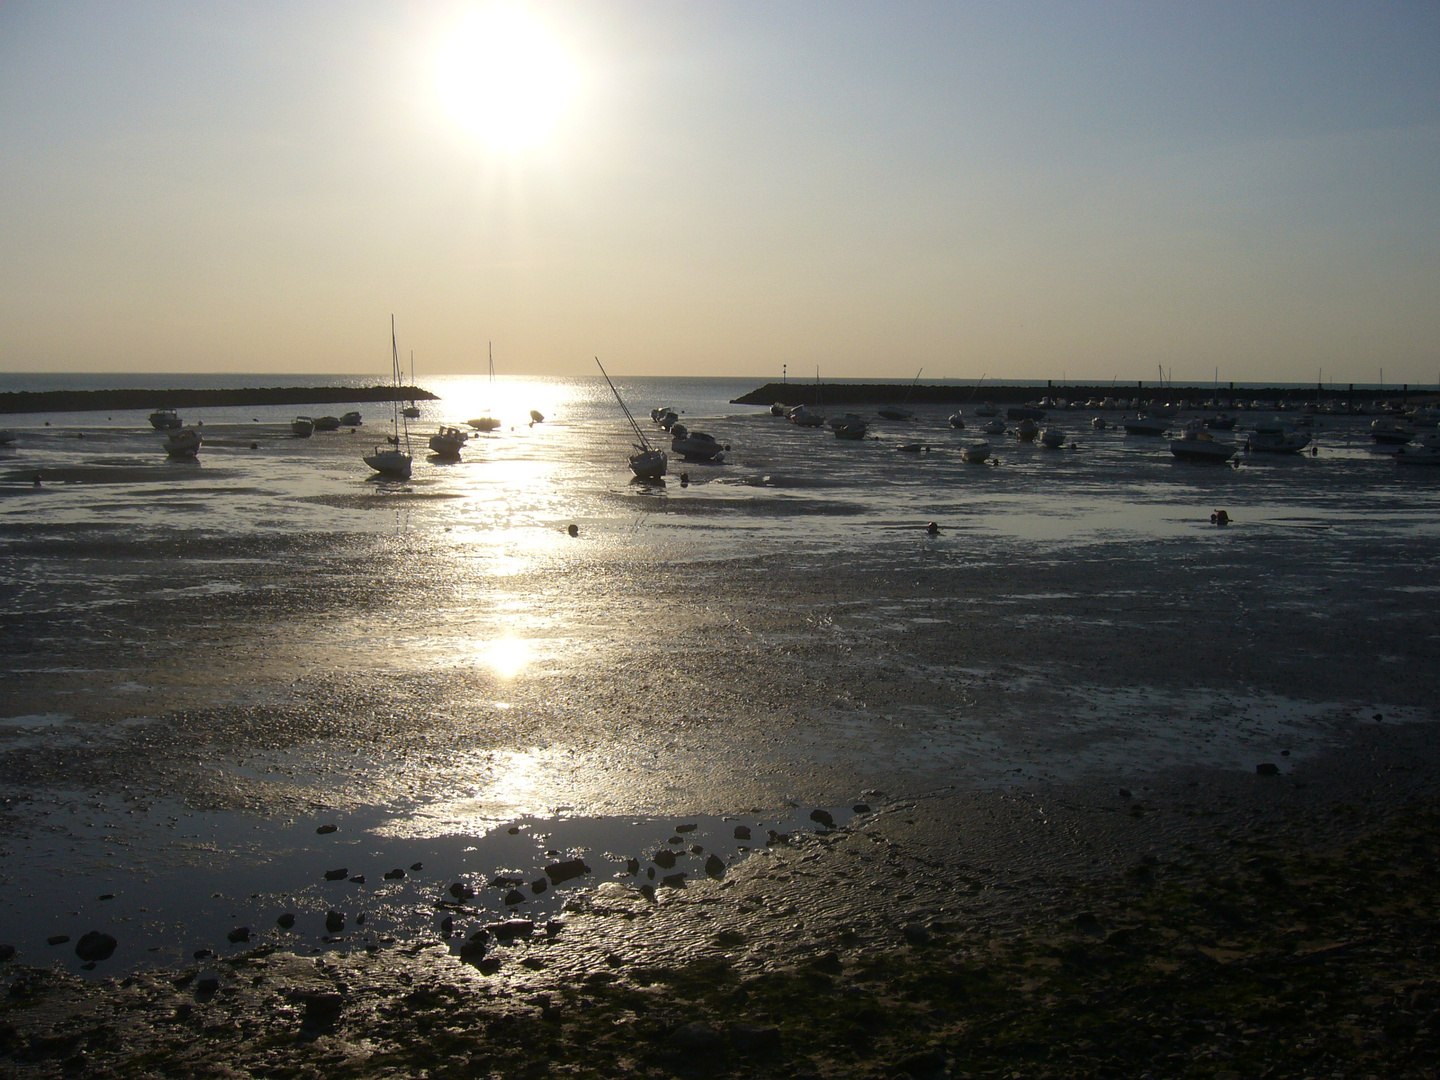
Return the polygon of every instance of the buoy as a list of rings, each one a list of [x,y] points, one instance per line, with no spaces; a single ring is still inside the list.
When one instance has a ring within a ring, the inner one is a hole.
[[[249,447],[253,450],[258,448],[258,443],[252,442]]]
[[[937,522],[932,521],[927,524],[926,530],[929,535],[936,535],[940,531]]]
[[[566,530],[571,537],[577,537],[579,532],[578,525],[571,523]]]
[[[1228,525],[1230,521],[1229,515],[1224,509],[1213,511],[1210,519],[1213,525],[1222,527]]]
[[[682,486],[688,486],[689,481],[688,472],[682,472],[680,475],[680,482]]]
[[[41,475],[37,473],[34,478],[33,485],[38,488],[42,486]]]

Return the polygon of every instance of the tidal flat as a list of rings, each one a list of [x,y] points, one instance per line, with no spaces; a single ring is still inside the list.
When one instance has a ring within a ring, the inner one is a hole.
[[[215,451],[192,470],[155,465],[127,432],[37,434],[10,469],[55,477],[0,500],[6,608],[0,737],[1,907],[1,1075],[671,1076],[1425,1076],[1435,1071],[1436,672],[1435,483],[1408,478],[1339,431],[1317,458],[1218,470],[1177,469],[1111,432],[1063,458],[1017,447],[977,473],[945,457],[902,458],[882,442],[840,450],[754,416],[708,422],[737,447],[730,462],[656,491],[628,485],[592,421],[480,440],[468,461],[394,486],[366,480],[351,435],[305,444],[272,430],[216,428]],[[91,931],[115,941],[98,961],[75,953]],[[1234,525],[1210,527],[1212,506],[1228,506]]]

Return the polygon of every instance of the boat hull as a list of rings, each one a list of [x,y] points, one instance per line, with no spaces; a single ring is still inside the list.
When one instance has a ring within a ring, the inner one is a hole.
[[[377,473],[387,477],[402,479],[407,479],[411,476],[412,460],[410,455],[398,450],[382,450],[377,448],[375,452],[364,457],[364,462]]]
[[[657,480],[664,477],[668,470],[668,458],[664,451],[651,449],[638,452],[630,457],[629,462],[630,467],[635,476],[640,479]]]
[[[1216,442],[1208,442],[1201,440],[1171,440],[1170,448],[1173,455],[1178,459],[1191,461],[1223,463],[1231,459],[1237,451],[1236,447]]]

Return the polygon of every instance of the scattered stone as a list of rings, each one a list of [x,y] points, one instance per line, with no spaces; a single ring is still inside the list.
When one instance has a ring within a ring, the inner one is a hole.
[[[47,938],[47,944],[53,946],[61,945],[70,941],[70,935],[54,935]]]
[[[825,974],[838,975],[843,974],[843,965],[837,953],[833,951],[829,951],[813,959],[810,963],[810,967]]]
[[[1257,764],[1255,770],[1258,775],[1265,776],[1274,776],[1279,774],[1279,766],[1273,763],[1266,762]]]
[[[114,952],[118,943],[114,937],[98,931],[90,931],[83,935],[75,945],[75,955],[84,962],[101,961],[109,958]]]
[[[533,894],[538,895],[544,893],[549,887],[549,881],[544,876],[531,883],[530,887]]]
[[[544,867],[544,872],[547,878],[556,885],[591,873],[591,869],[580,857],[571,860],[554,862]]]
[[[115,899],[115,894],[111,893],[105,893],[107,894],[102,894],[97,897],[97,901],[107,901]]]
[[[519,961],[521,967],[536,971],[544,970],[547,966],[543,960],[537,957],[526,957]]]
[[[295,924],[296,918],[294,914],[289,912],[280,914],[276,921],[276,925],[283,929],[291,929]]]
[[[365,879],[364,875],[356,875],[349,878],[349,882],[356,884],[365,884]]]
[[[674,826],[677,833],[687,833],[695,831],[698,826],[693,823]]]
[[[817,808],[810,813],[809,818],[826,829],[833,829],[835,826],[834,818],[829,812],[823,809]]]
[[[696,844],[690,846],[689,850],[691,853],[696,855],[703,854],[704,850],[704,846]]]
[[[501,875],[496,877],[490,881],[489,886],[493,888],[513,888],[523,884],[523,879]]]
[[[1127,788],[1121,787],[1123,788],[1119,788],[1118,793],[1121,798],[1128,799],[1132,798],[1132,792]]]
[[[742,825],[735,827],[733,834],[735,839],[743,840],[747,840],[751,838],[751,829],[747,826]]]
[[[320,835],[324,835],[336,832],[338,828],[335,824],[325,824],[316,828],[316,833]]]
[[[423,862],[418,862],[418,861],[410,865],[410,870],[417,873],[423,870]]]
[[[218,977],[212,976],[208,976],[201,979],[195,984],[197,996],[211,996],[218,992],[220,988],[220,981]]]
[[[325,871],[324,877],[328,881],[335,881],[345,879],[349,877],[349,873],[348,868],[338,868]]]
[[[228,941],[235,944],[248,942],[250,940],[251,932],[249,927],[242,926],[232,929],[227,935]]]
[[[511,906],[522,903],[526,900],[525,895],[517,889],[511,889],[504,897],[502,902],[508,906]]]
[[[856,814],[867,814],[871,812],[871,808],[869,804],[862,802],[852,805],[852,811]]]
[[[607,965],[613,968],[618,968],[622,966],[624,962],[622,957],[618,954],[612,951],[605,954],[604,961]]]
[[[1373,715],[1373,719],[1377,722],[1382,722],[1384,718],[1384,714],[1378,712]]]
[[[301,1023],[305,1027],[321,1027],[333,1025],[342,1011],[344,1000],[342,994],[332,991],[303,990],[294,992],[291,996],[292,1002],[304,1005],[304,1012]]]
[[[647,882],[641,885],[639,891],[646,900],[653,902],[655,899],[655,887]]]
[[[458,949],[461,961],[478,965],[485,957],[488,950],[489,933],[482,929],[477,931],[464,941]]]
[[[705,1021],[695,1021],[684,1025],[673,1032],[670,1037],[670,1042],[673,1047],[681,1052],[693,1054],[713,1054],[722,1050],[723,1044],[721,1035],[715,1028]]]
[[[510,941],[516,938],[529,939],[533,933],[535,923],[531,920],[525,919],[511,919],[503,922],[490,924],[485,928],[500,941]]]
[[[717,879],[721,879],[725,876],[726,870],[724,862],[717,856],[713,854],[707,858],[704,868],[707,875],[712,878]]]
[[[448,890],[451,896],[457,900],[462,901],[475,897],[475,889],[467,883],[463,882],[453,882]]]
[[[544,929],[547,937],[554,937],[564,929],[565,924],[563,919],[553,918],[544,923]]]
[[[327,915],[325,921],[326,931],[332,934],[342,931],[345,927],[345,920],[343,914],[332,910]]]
[[[686,883],[687,873],[682,871],[667,875],[661,878],[661,884],[668,887],[675,888],[686,888]]]
[[[744,1057],[773,1057],[781,1051],[781,1040],[779,1028],[738,1022],[730,1028],[731,1041],[736,1051]]]
[[[386,880],[394,880],[403,879],[406,875],[405,869],[396,868],[384,873],[383,878]]]
[[[0,963],[8,961],[16,955],[16,947],[9,944],[0,944]]]
[[[634,858],[627,859],[626,865],[627,873],[634,875],[639,873],[640,869],[640,864],[638,859]]]
[[[669,869],[674,867],[676,863],[676,856],[673,851],[666,849],[659,849],[652,857],[652,862],[664,869]]]
[[[912,922],[905,925],[902,929],[902,933],[908,944],[915,946],[921,946],[929,943],[931,939],[931,933],[926,926],[918,922]]]
[[[447,939],[453,935],[453,916],[447,915],[440,921],[440,932],[442,936]]]
[[[200,960],[214,955],[211,949],[205,948],[204,948],[193,951],[192,956],[195,960]]]
[[[366,921],[366,914],[362,911],[356,916],[355,921],[357,925],[364,925]]]

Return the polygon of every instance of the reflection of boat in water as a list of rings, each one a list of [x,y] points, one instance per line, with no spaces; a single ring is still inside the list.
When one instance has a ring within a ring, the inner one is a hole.
[[[394,434],[389,438],[394,448],[381,449],[377,445],[371,454],[364,456],[364,462],[372,469],[383,476],[398,479],[407,479],[411,476],[412,462],[407,424],[403,422],[399,398],[392,400],[392,425]],[[399,391],[401,378],[393,314],[392,316],[392,377],[395,388]],[[400,449],[403,431],[404,450]]]
[[[352,427],[357,427],[363,425],[362,417],[360,411],[351,411],[343,414],[340,419],[342,425]]]
[[[664,451],[650,446],[643,432],[611,381],[596,356],[597,364],[621,407],[639,442],[634,447],[636,453],[629,456],[629,465],[636,478],[641,480],[658,481],[665,476],[668,468],[668,458]]]
[[[707,433],[698,431],[689,431],[684,437],[672,439],[671,451],[689,460],[710,461],[720,461],[725,447]]]
[[[1163,436],[1169,427],[1168,421],[1164,418],[1141,415],[1133,419],[1126,419],[1121,422],[1127,435],[1154,436]]]
[[[1245,444],[1247,450],[1270,453],[1296,453],[1308,446],[1311,440],[1309,435],[1295,431],[1292,427],[1277,419],[1257,422],[1253,434],[1248,437]]]
[[[203,439],[199,431],[193,427],[185,427],[171,432],[167,437],[165,443],[165,449],[168,456],[175,459],[194,458],[202,445]]]
[[[315,431],[325,432],[338,430],[341,425],[341,419],[333,416],[326,416],[313,419],[313,426]]]
[[[968,443],[962,450],[963,459],[970,463],[984,463],[991,457],[991,446],[989,442],[980,440]]]
[[[443,427],[428,439],[430,449],[439,457],[458,460],[468,438],[466,433],[455,427]]]
[[[179,429],[182,425],[182,421],[174,408],[160,408],[149,414],[149,421],[154,429],[161,430]]]
[[[1216,462],[1226,462],[1238,451],[1236,446],[1218,441],[1196,421],[1185,426],[1181,438],[1170,441],[1170,447],[1173,455],[1181,460]]]
[[[292,432],[296,437],[306,438],[310,437],[315,428],[314,420],[307,416],[297,416],[291,423]]]
[[[1054,449],[1063,447],[1067,437],[1066,433],[1063,429],[1055,427],[1046,427],[1040,435],[1040,442],[1046,447]]]

